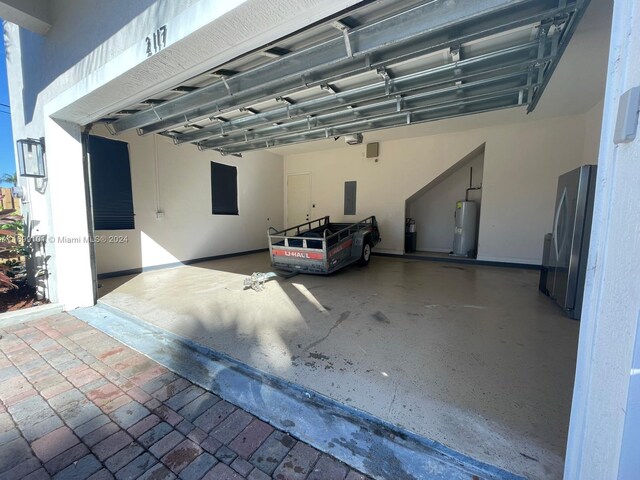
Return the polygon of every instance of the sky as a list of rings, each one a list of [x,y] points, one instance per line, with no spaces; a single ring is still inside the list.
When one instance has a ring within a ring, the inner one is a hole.
[[[4,42],[0,40],[0,176],[5,173],[13,174],[15,170],[14,150],[13,143],[11,125],[11,119],[9,113],[9,98],[6,73],[6,63]]]

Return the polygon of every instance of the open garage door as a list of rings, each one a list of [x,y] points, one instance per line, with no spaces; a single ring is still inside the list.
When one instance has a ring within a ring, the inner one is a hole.
[[[157,133],[170,137],[177,143],[194,143],[200,148],[236,155],[248,151],[375,130],[512,107],[526,107],[528,113],[535,108],[589,0],[469,0],[460,2],[431,1],[413,2],[375,2],[281,40],[207,72],[104,119],[113,134],[135,129],[142,135]]]

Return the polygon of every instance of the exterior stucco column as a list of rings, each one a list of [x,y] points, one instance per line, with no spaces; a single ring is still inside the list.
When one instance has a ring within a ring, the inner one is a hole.
[[[65,310],[94,305],[94,282],[89,227],[81,131],[81,126],[45,118],[45,135],[48,176],[50,184],[50,198],[52,233],[48,240],[55,248],[52,265],[49,275],[51,288],[55,300],[63,304]]]

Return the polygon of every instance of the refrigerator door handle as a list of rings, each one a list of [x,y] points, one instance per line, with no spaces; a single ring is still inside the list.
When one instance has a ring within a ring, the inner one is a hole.
[[[555,259],[559,258],[560,253],[558,243],[558,230],[560,219],[560,215],[565,202],[566,202],[566,188],[562,194],[560,202],[558,204],[554,221],[553,237],[553,241],[555,254]]]

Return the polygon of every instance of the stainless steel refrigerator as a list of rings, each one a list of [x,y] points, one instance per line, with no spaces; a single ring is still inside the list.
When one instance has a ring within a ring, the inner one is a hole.
[[[581,311],[592,218],[597,167],[593,165],[586,165],[559,176],[555,212],[551,242],[546,242],[544,256],[549,265],[543,266],[543,273],[546,267],[546,291],[565,311],[570,318],[579,319]]]

